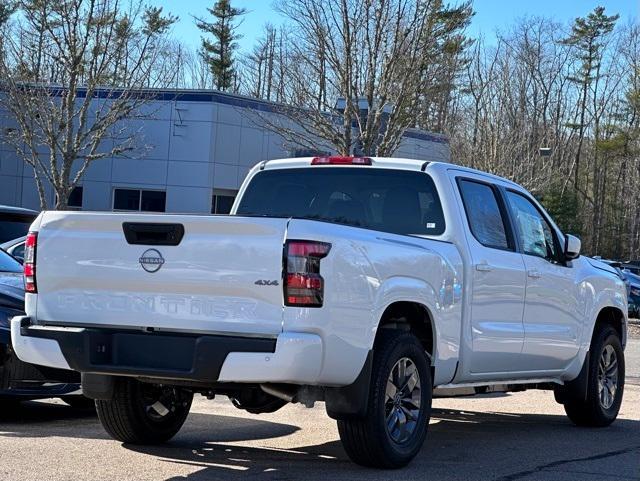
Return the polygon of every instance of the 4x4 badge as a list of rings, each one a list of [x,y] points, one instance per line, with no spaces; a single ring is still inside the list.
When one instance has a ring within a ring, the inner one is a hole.
[[[255,281],[254,285],[265,286],[278,286],[279,284],[280,283],[276,280],[263,280],[262,279]]]

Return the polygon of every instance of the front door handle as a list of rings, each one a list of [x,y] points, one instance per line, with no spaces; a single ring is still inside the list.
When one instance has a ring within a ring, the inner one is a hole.
[[[482,272],[490,272],[493,270],[493,266],[492,266],[485,262],[477,264],[476,265],[476,270]]]
[[[527,271],[527,273],[528,277],[536,279],[541,277],[541,273],[537,270],[535,269],[531,269]]]

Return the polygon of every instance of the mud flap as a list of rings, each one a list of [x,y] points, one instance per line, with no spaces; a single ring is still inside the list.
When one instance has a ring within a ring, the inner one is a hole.
[[[325,388],[325,405],[328,416],[334,419],[339,420],[355,417],[363,417],[367,414],[373,357],[372,351],[369,351],[363,367],[360,373],[354,382],[347,386],[335,388]]]
[[[114,376],[86,373],[81,373],[81,384],[83,395],[88,398],[96,400],[103,400],[107,401],[112,399],[114,390]]]
[[[556,401],[560,404],[564,404],[571,400],[580,401],[585,401],[587,397],[589,371],[590,357],[590,352],[587,352],[582,368],[578,376],[574,379],[565,383],[564,385],[554,387],[554,396]]]

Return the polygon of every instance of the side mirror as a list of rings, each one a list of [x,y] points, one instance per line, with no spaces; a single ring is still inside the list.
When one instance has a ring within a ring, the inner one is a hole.
[[[581,244],[580,239],[573,235],[567,234],[566,233],[565,238],[564,254],[566,259],[570,260],[578,258],[580,256]]]

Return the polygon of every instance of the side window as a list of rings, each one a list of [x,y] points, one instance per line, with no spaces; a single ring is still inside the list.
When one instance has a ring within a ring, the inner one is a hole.
[[[523,253],[544,258],[553,262],[560,260],[558,247],[552,228],[535,205],[525,197],[513,191],[508,191],[507,196],[519,236],[520,247]]]
[[[482,244],[487,247],[502,249],[510,249],[503,218],[499,208],[495,192],[489,185],[469,180],[459,179],[459,186],[465,209],[470,229],[474,237]]]
[[[23,242],[19,244],[10,252],[16,259],[23,260],[24,258],[25,243]]]

